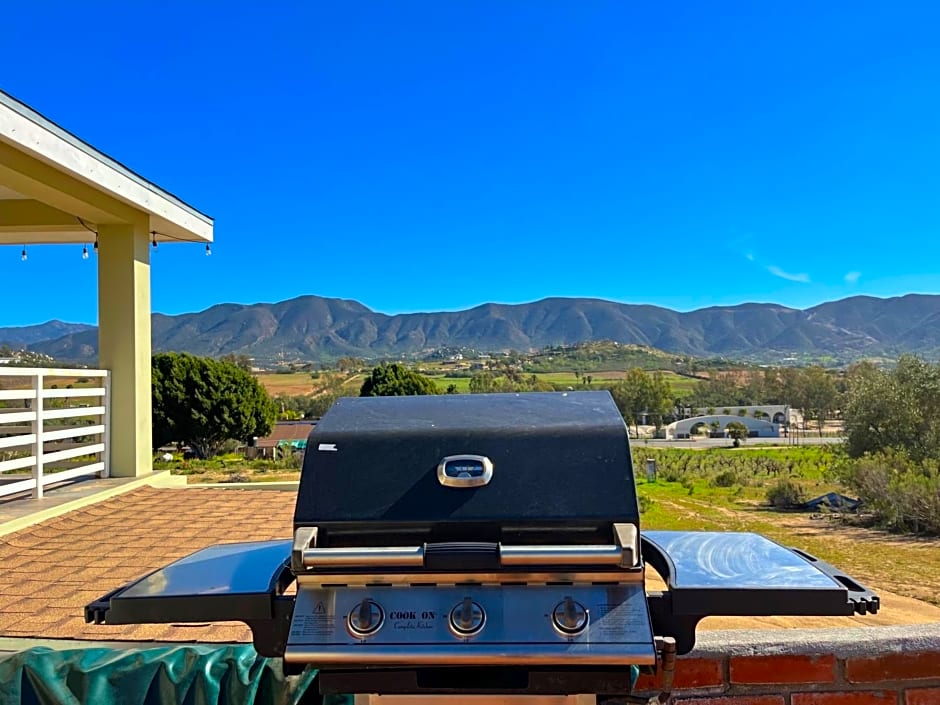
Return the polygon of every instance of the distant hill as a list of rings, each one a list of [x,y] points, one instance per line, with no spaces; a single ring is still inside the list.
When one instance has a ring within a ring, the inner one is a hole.
[[[465,311],[390,315],[378,313],[355,301],[306,296],[271,304],[220,304],[201,312],[171,316],[153,314],[153,349],[187,351],[202,355],[244,354],[265,361],[279,359],[330,360],[349,355],[368,358],[417,354],[439,348],[470,348],[482,351],[539,349],[547,346],[602,340],[653,347],[675,354],[775,362],[784,359],[847,361],[863,357],[893,357],[909,351],[934,359],[940,351],[940,295],[911,295],[887,299],[859,296],[800,310],[773,304],[746,304],[681,312],[655,306],[626,304],[587,298],[551,298],[519,305],[485,304]],[[88,361],[95,359],[97,339],[94,329],[75,330],[31,344],[30,348],[65,360]]]
[[[21,348],[32,344],[51,340],[65,336],[96,329],[95,327],[87,324],[66,323],[58,320],[53,320],[42,324],[18,327],[0,327],[0,345],[5,345],[14,348]]]

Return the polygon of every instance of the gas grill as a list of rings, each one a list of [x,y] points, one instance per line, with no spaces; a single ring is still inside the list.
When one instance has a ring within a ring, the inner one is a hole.
[[[829,564],[755,534],[641,531],[627,429],[608,392],[567,392],[338,399],[309,437],[295,509],[293,540],[215,545],[118,589],[85,607],[87,621],[107,624],[242,621],[251,626],[255,648],[262,655],[282,658],[288,672],[316,666],[320,693],[411,695],[592,696],[630,701],[630,676],[638,669],[663,669],[668,683],[677,655],[692,650],[697,622],[707,615],[847,615],[878,611],[878,597]],[[647,593],[644,577],[649,565],[666,581],[667,590]],[[296,595],[284,592],[295,581]]]

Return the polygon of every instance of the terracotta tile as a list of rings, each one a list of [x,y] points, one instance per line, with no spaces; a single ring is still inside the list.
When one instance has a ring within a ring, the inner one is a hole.
[[[4,632],[8,629],[13,627],[19,623],[28,619],[28,615],[21,613],[6,613],[0,612],[0,632]]]
[[[124,636],[129,639],[146,641],[153,640],[157,640],[161,638],[165,638],[172,628],[164,624],[145,624],[143,625],[130,625]]]
[[[21,596],[7,599],[0,601],[0,614],[34,614],[38,606],[35,600]]]
[[[142,488],[15,533],[0,539],[0,635],[60,638],[165,640],[250,641],[250,631],[241,622],[218,625],[85,625],[82,612],[85,605],[109,591],[166,564],[215,543],[291,537],[294,494],[251,490]]]
[[[77,609],[82,609],[86,605],[106,593],[109,588],[105,588],[100,590],[77,591],[64,598],[57,599],[55,607],[59,609],[73,611]]]
[[[13,535],[16,537],[8,539],[5,545],[7,547],[14,550],[18,550],[36,548],[43,548],[43,543],[41,537],[35,536],[31,531],[20,536]]]
[[[15,576],[18,581],[33,579],[37,576],[50,575],[52,570],[56,570],[56,564],[43,560],[27,560],[20,563],[12,564],[8,567],[4,565],[4,572],[11,576]]]
[[[4,631],[4,636],[15,638],[39,638],[43,635],[34,628],[21,628],[13,627]]]
[[[218,630],[213,631],[199,640],[201,641],[219,643],[246,643],[251,641],[250,631],[243,631],[232,628],[223,628]]]
[[[27,616],[30,622],[30,627],[34,628],[40,631],[47,626],[62,622],[67,616],[59,610],[53,609],[47,609]]]
[[[42,632],[45,637],[58,639],[63,638],[74,638],[80,635],[86,626],[83,618],[77,617],[70,617],[43,627]]]
[[[31,579],[21,581],[16,588],[22,591],[21,594],[43,602],[56,598],[65,597],[72,593],[72,589],[68,585],[60,583]]]
[[[47,556],[54,553],[53,549],[45,548],[40,548],[26,548],[17,550],[17,556],[25,558],[38,558],[43,556]]]

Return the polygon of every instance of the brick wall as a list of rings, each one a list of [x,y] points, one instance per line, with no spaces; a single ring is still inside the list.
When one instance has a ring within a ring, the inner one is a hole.
[[[701,632],[696,650],[678,660],[673,690],[675,705],[940,705],[940,624],[845,630],[804,630]],[[636,689],[645,695],[657,692],[661,684],[658,678],[642,675]]]

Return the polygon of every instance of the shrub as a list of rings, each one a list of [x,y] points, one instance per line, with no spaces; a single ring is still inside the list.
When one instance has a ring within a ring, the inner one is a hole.
[[[711,487],[721,487],[725,488],[734,486],[737,481],[737,475],[731,470],[721,472],[712,478],[709,483]]]
[[[780,479],[776,484],[767,490],[766,497],[769,503],[774,507],[780,509],[793,508],[802,505],[805,500],[804,494],[800,486],[792,482],[788,479]]]
[[[847,461],[837,469],[837,473],[844,484],[856,492],[865,510],[870,513],[878,524],[890,530],[917,533],[940,534],[940,465],[933,459],[913,461],[903,453],[890,451]]]

